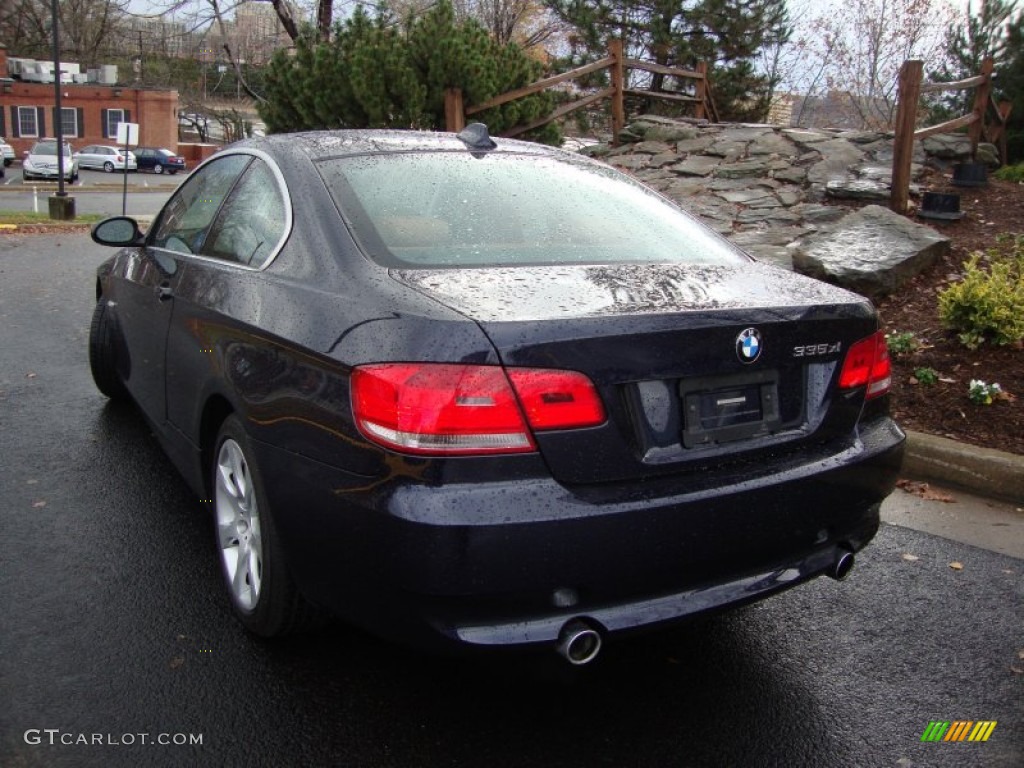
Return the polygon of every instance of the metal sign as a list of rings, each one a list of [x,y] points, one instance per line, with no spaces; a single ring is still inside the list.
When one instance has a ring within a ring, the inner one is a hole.
[[[116,140],[117,144],[124,146],[137,146],[139,142],[139,124],[135,123],[119,122],[117,125]]]

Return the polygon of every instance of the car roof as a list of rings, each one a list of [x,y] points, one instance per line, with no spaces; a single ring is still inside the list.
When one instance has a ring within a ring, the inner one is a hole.
[[[231,146],[265,150],[273,154],[303,154],[312,161],[349,155],[385,153],[421,150],[426,151],[473,151],[468,145],[452,133],[388,130],[336,130],[280,134],[243,140]],[[506,152],[526,152],[562,157],[566,155],[564,151],[534,143],[508,139],[494,138],[497,148],[487,151]]]

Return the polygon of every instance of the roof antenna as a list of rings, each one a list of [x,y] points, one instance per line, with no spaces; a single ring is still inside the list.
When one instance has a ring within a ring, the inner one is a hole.
[[[467,145],[472,150],[488,150],[497,148],[497,145],[489,135],[487,126],[483,123],[475,122],[467,125],[461,132],[457,134],[457,138]]]

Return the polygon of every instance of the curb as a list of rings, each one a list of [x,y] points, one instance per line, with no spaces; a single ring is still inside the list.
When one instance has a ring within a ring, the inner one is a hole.
[[[908,430],[902,474],[911,478],[935,482],[945,486],[955,487],[981,496],[1006,500],[1017,505],[1024,505],[1024,456],[969,445],[949,439]]]

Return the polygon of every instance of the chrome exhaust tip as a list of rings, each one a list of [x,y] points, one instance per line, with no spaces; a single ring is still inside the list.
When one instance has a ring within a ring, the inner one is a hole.
[[[557,652],[571,664],[577,666],[588,664],[596,658],[602,646],[601,634],[583,619],[572,619],[566,623],[560,631],[556,648]]]
[[[852,569],[855,561],[854,554],[851,552],[843,550],[837,556],[834,562],[828,571],[828,575],[835,580],[840,581],[846,577]]]

